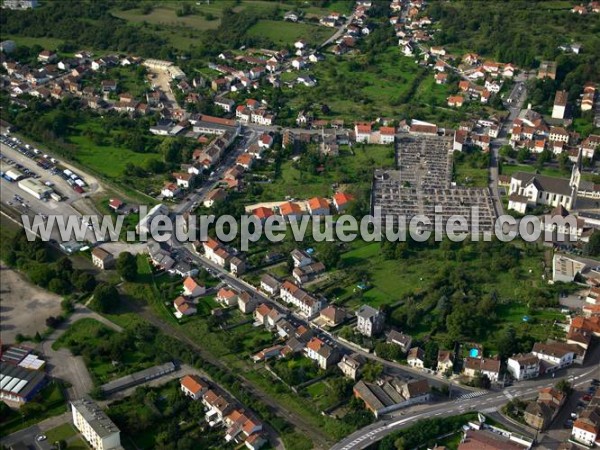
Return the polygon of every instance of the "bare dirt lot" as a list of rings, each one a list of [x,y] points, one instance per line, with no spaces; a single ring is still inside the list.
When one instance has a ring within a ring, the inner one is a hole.
[[[3,343],[9,343],[14,342],[15,336],[19,333],[30,336],[34,336],[36,332],[43,332],[46,327],[45,321],[47,317],[59,315],[61,311],[61,297],[31,284],[21,275],[3,265],[0,265],[0,337]]]

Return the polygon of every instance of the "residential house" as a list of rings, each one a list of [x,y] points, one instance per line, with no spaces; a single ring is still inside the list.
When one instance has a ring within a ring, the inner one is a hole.
[[[238,293],[231,289],[223,287],[218,292],[216,298],[217,301],[225,306],[233,306],[237,305],[238,301]]]
[[[520,354],[514,355],[507,360],[507,370],[515,380],[519,381],[538,377],[540,372],[540,361],[537,356],[531,353],[526,354]]]
[[[308,265],[313,262],[312,258],[304,251],[299,249],[295,249],[290,253],[295,268],[300,268]]]
[[[300,313],[306,317],[310,318],[317,314],[323,308],[323,303],[321,300],[314,297],[303,290],[299,287],[289,281],[285,281],[280,288],[280,296],[284,302],[290,303],[297,307]]]
[[[387,335],[387,343],[398,345],[403,353],[407,353],[410,350],[412,342],[412,336],[399,332],[395,330],[391,330]]]
[[[222,109],[227,112],[232,112],[233,109],[235,105],[235,101],[231,99],[223,97],[216,97],[214,100],[214,104]]]
[[[290,221],[297,220],[305,213],[298,204],[293,202],[286,202],[279,205],[279,213],[286,221]]]
[[[326,199],[319,197],[312,197],[308,202],[308,209],[310,214],[314,216],[317,215],[328,215],[330,212],[330,208],[329,203]]]
[[[318,275],[325,271],[325,265],[321,262],[314,262],[302,267],[297,267],[292,270],[292,275],[298,284],[302,284],[307,282],[311,280]]]
[[[552,119],[564,119],[567,105],[568,97],[568,91],[560,90],[556,92],[552,113]]]
[[[161,191],[161,195],[165,198],[173,198],[177,196],[181,193],[181,191],[178,186],[174,183],[166,182],[164,186]]]
[[[193,315],[197,313],[197,309],[191,301],[186,298],[182,296],[179,296],[174,300],[173,305],[175,309],[175,315],[178,319],[185,316],[189,316]]]
[[[333,203],[336,209],[339,213],[343,212],[354,199],[355,199],[353,195],[343,192],[337,192],[333,197]]]
[[[176,181],[176,183],[178,187],[182,187],[184,189],[189,189],[191,186],[195,177],[196,176],[192,173],[184,172],[177,172],[172,174]]]
[[[369,143],[371,136],[372,127],[370,123],[356,123],[354,128],[355,140],[358,143]]]
[[[238,297],[238,306],[241,312],[245,314],[252,313],[256,309],[257,305],[257,301],[251,293],[247,291],[242,291]]]
[[[365,362],[364,358],[359,354],[355,353],[350,355],[347,354],[343,356],[340,362],[338,362],[338,366],[344,375],[345,376],[354,380],[356,380],[360,374]]]
[[[187,277],[183,283],[183,295],[187,297],[195,298],[205,294],[206,290],[205,286],[197,282],[191,277]]]
[[[114,258],[112,254],[104,249],[99,247],[95,247],[91,252],[92,260],[93,264],[103,270],[104,270],[114,267]]]
[[[582,412],[574,423],[571,435],[572,439],[589,447],[591,447],[598,443],[600,432],[600,407],[596,406],[594,407],[589,407]]]
[[[368,337],[376,336],[378,334],[383,330],[385,322],[385,316],[382,312],[368,305],[362,305],[356,313],[357,319],[357,323],[356,328],[358,332]]]
[[[452,351],[444,350],[438,350],[437,367],[437,371],[441,373],[445,373],[452,370],[454,366],[454,355]]]
[[[235,276],[239,276],[246,272],[246,265],[245,261],[238,257],[234,256],[230,258],[229,263],[229,269],[231,274]]]
[[[206,196],[203,202],[204,207],[210,208],[217,202],[224,200],[228,196],[225,190],[221,188],[217,188],[210,191]]]
[[[307,357],[317,362],[318,366],[323,370],[327,370],[331,366],[337,363],[340,359],[338,351],[321,340],[314,336],[306,345],[305,352]]]
[[[526,423],[533,428],[539,431],[546,429],[554,419],[560,410],[566,399],[566,394],[551,387],[539,389],[538,397],[536,401],[528,404],[524,412],[523,417]]]
[[[180,379],[180,384],[181,390],[185,395],[190,397],[194,400],[198,400],[201,399],[203,394],[207,391],[209,387],[206,382],[196,375],[187,375]]]
[[[501,362],[499,359],[466,357],[465,360],[463,370],[465,375],[469,377],[474,377],[479,371],[482,375],[486,375],[491,382],[497,382],[499,378]]]
[[[268,274],[264,274],[261,278],[260,285],[260,289],[272,296],[276,295],[279,291],[281,283],[277,279],[272,276]]]
[[[532,354],[547,364],[544,364],[544,372],[554,371],[569,366],[574,362],[575,356],[575,352],[571,349],[565,347],[556,342],[544,343],[538,342],[533,345]]]
[[[414,347],[409,350],[407,357],[407,361],[408,365],[414,368],[424,368],[425,351],[418,347]]]
[[[321,310],[319,316],[322,322],[325,326],[334,327],[338,325],[344,321],[346,316],[346,312],[343,308],[331,305]]]

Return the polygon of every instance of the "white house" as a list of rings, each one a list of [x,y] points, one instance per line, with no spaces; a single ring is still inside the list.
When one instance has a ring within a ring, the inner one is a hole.
[[[180,380],[180,384],[181,390],[185,395],[195,400],[200,399],[204,393],[208,390],[208,386],[202,379],[195,375],[186,375]]]
[[[545,371],[553,371],[572,365],[575,358],[575,351],[565,347],[556,342],[552,343],[542,343],[538,342],[533,345],[532,354],[539,358],[539,359],[550,363],[553,367]]]
[[[197,297],[203,295],[206,291],[205,286],[198,283],[191,277],[187,277],[183,283],[183,295],[190,297]]]
[[[409,350],[407,357],[407,362],[411,367],[416,368],[424,368],[424,363],[425,353],[420,347],[414,347]]]
[[[538,377],[540,370],[540,362],[537,356],[530,353],[528,354],[520,354],[514,355],[507,360],[507,371],[511,374],[514,379],[519,381]]]

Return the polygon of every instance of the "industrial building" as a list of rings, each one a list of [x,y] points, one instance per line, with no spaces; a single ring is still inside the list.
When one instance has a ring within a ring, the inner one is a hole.
[[[18,186],[23,190],[38,199],[46,198],[53,193],[53,189],[45,185],[39,181],[35,179],[28,178],[18,182]]]
[[[46,375],[43,371],[34,370],[30,370],[20,366],[11,364],[4,362],[0,362],[0,399],[9,403],[23,404],[31,400],[45,385],[47,380]]]
[[[105,384],[100,387],[104,394],[109,395],[116,392],[124,390],[131,387],[136,386],[171,373],[177,369],[173,362],[168,363],[146,369],[120,378]]]

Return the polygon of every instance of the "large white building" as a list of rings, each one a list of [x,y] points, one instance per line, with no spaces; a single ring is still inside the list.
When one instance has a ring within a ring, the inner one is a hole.
[[[512,375],[514,379],[519,381],[521,380],[535,378],[539,376],[540,368],[540,362],[537,356],[530,354],[518,354],[509,358],[507,362],[507,371]]]
[[[83,399],[71,402],[73,417],[73,423],[91,447],[96,450],[105,450],[121,448],[120,437],[120,431],[117,427],[101,408],[94,402],[88,399]]]

